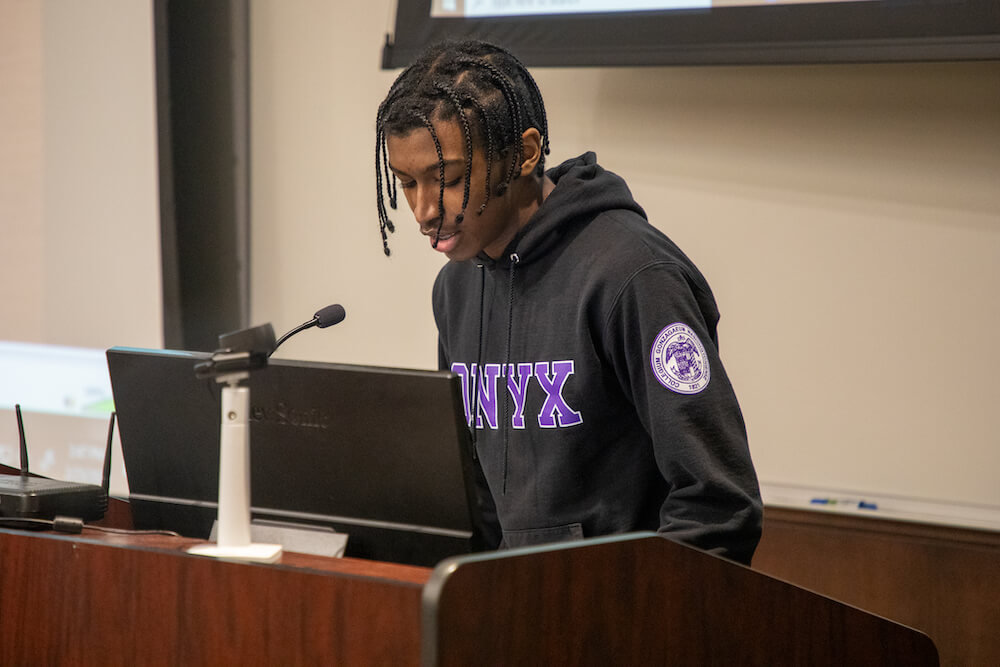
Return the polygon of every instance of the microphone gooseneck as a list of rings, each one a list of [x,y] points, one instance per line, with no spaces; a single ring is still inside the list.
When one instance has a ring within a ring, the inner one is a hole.
[[[278,347],[286,340],[292,336],[306,329],[316,326],[320,328],[326,328],[336,324],[344,320],[346,316],[345,309],[339,304],[332,304],[317,311],[312,319],[298,326],[281,336],[276,342],[274,347],[268,356],[271,356]]]

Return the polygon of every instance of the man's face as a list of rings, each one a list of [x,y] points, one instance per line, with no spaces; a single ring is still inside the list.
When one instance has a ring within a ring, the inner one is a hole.
[[[498,258],[519,229],[518,213],[512,204],[511,187],[501,196],[492,196],[481,215],[479,209],[485,198],[485,183],[486,169],[484,152],[478,145],[474,150],[468,203],[463,221],[457,224],[456,217],[462,210],[465,173],[465,135],[458,121],[436,121],[434,125],[444,161],[444,215],[436,249],[455,262],[470,259],[483,251],[492,258]],[[386,142],[389,166],[399,180],[406,200],[423,234],[433,243],[440,221],[439,215],[440,175],[438,154],[429,131],[423,127],[402,136],[388,136]],[[498,160],[491,167],[491,189],[505,177],[505,166]]]

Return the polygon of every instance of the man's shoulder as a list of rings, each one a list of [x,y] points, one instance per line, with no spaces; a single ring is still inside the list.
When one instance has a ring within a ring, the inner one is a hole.
[[[446,292],[452,292],[473,285],[478,286],[478,282],[470,279],[480,270],[476,262],[472,260],[458,262],[450,261],[441,267],[434,282],[433,291],[435,297],[442,295]]]
[[[604,264],[615,266],[634,266],[648,262],[670,260],[686,263],[687,259],[678,246],[665,234],[654,226],[644,217],[632,210],[607,210],[594,218],[575,240],[581,252],[590,253]]]
[[[465,261],[450,261],[442,266],[437,275],[436,282],[440,282],[444,281],[449,282],[459,279],[463,279],[479,270],[476,260],[467,260]]]

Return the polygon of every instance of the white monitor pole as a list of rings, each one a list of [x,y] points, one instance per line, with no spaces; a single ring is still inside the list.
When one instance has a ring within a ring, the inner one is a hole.
[[[226,385],[222,388],[221,413],[219,489],[217,543],[191,547],[187,553],[223,559],[262,562],[275,562],[281,557],[282,545],[275,544],[252,543],[250,531],[250,475],[249,432],[250,388],[240,383],[249,379],[249,370],[217,376],[217,381]]]

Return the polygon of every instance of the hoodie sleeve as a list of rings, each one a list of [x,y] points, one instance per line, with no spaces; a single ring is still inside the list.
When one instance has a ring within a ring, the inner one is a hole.
[[[661,534],[748,564],[760,537],[762,509],[757,480],[750,457],[745,426],[737,399],[719,357],[716,334],[717,312],[711,293],[687,267],[666,260],[653,261],[633,273],[621,288],[610,311],[604,333],[604,347],[623,391],[629,396],[652,443],[656,463],[667,484],[660,511]]]

